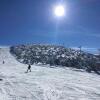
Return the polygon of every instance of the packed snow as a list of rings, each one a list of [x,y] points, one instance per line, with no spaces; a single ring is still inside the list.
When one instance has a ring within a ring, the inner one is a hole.
[[[45,65],[32,65],[32,72],[26,73],[25,73],[27,69],[28,66],[20,63],[10,54],[8,46],[7,48],[1,48],[0,51],[0,100],[100,100],[100,76],[94,73],[88,73],[82,70],[79,70],[71,68],[64,68],[58,67],[50,68],[49,66]],[[3,65],[3,61],[5,62]]]

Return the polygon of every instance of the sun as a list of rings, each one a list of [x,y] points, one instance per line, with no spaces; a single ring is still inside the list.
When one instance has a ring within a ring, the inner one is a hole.
[[[60,17],[65,15],[65,9],[63,5],[59,5],[55,7],[54,12],[55,16],[56,16]]]

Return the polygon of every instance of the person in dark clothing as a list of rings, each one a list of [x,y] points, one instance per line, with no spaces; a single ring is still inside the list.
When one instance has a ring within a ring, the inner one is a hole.
[[[27,71],[27,74],[29,70],[31,73],[31,65],[29,63]]]
[[[6,61],[3,61],[3,65],[5,62]]]

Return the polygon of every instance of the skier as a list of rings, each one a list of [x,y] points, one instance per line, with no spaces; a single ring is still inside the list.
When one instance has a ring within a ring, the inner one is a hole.
[[[29,70],[31,73],[31,65],[29,63],[27,71],[27,74]]]
[[[6,61],[3,61],[3,65],[5,62]]]

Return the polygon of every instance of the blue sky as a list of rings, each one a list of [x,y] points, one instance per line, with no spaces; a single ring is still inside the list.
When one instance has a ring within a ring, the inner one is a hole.
[[[14,45],[18,44],[35,43],[41,43],[60,44],[64,44],[65,46],[72,47],[77,47],[81,45],[81,46],[91,48],[100,48],[100,0],[0,0],[0,45]],[[53,13],[53,6],[54,6],[59,3],[63,3],[66,7],[66,16],[59,19],[56,18]]]

